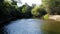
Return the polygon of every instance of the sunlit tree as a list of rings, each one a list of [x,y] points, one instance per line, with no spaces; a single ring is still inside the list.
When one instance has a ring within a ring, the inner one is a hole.
[[[60,12],[59,13],[60,9],[60,0],[42,0],[43,4],[43,6],[44,6],[46,11],[51,14],[56,13],[54,14],[59,14]]]
[[[41,17],[42,16],[47,13],[45,11],[43,5],[39,5],[41,6],[36,6],[32,9],[31,13],[35,16]]]

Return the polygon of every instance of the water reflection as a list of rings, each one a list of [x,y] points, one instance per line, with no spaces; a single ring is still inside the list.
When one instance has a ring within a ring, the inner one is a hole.
[[[45,20],[45,21],[38,19],[19,19],[15,21],[11,21],[8,25],[6,25],[2,28],[0,28],[0,34],[60,34],[60,22],[52,20]],[[3,32],[3,30],[4,30],[4,31]]]
[[[36,19],[19,19],[15,21],[10,21],[12,22],[8,25],[4,26],[4,31],[8,33],[6,34],[43,34],[42,29],[41,31],[41,26],[43,22],[42,20]]]
[[[45,34],[60,34],[60,22],[58,21],[51,20],[47,20],[47,22],[46,20],[43,26],[42,25],[42,29],[44,33]]]

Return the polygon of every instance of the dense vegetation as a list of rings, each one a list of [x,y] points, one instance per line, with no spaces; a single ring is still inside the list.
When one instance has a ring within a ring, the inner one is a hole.
[[[30,18],[35,17],[39,17],[39,18],[46,14],[45,10],[44,10],[42,5],[38,7],[39,6],[32,5],[34,6],[30,6],[26,3],[24,3],[26,4],[20,7],[17,6],[17,1],[11,0],[0,0],[0,21],[3,22],[11,19],[20,18]]]
[[[55,15],[53,14],[57,14],[60,15],[60,0],[42,0],[43,4],[44,7],[47,13]]]
[[[17,5],[17,1],[11,0],[0,0],[0,21],[4,22],[5,21],[12,19],[19,18],[17,19],[22,18],[37,18],[35,17],[40,18],[42,17],[46,14],[56,15],[56,14],[60,15],[60,0],[42,0],[42,4],[38,6],[34,5],[34,4],[31,6],[29,6],[26,2],[23,6],[19,7]]]

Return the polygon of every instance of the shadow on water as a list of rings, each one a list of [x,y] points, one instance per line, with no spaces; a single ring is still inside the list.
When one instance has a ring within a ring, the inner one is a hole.
[[[0,24],[0,34],[7,34],[6,30],[5,32],[4,29],[3,27],[6,25],[10,24],[12,20],[13,21],[18,20],[14,18],[13,19],[9,19],[1,21]]]
[[[45,34],[60,34],[60,22],[59,21],[49,20],[45,20],[45,22],[43,26],[42,25],[43,28],[42,29],[44,33]]]
[[[43,20],[45,21],[38,19],[16,19],[15,21],[15,18],[12,22],[12,20],[9,21],[5,21],[7,22],[0,25],[1,26],[0,29],[0,34],[60,34],[60,22],[52,20]]]

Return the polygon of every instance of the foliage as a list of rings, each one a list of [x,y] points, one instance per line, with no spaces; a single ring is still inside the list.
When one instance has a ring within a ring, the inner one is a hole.
[[[41,17],[46,14],[46,11],[45,11],[43,6],[41,5],[39,6],[37,6],[32,9],[31,13],[35,16]]]
[[[47,12],[47,13],[52,14],[59,14],[60,12],[59,13],[60,9],[60,0],[42,0],[43,4],[44,7]]]
[[[28,6],[24,5],[22,7],[22,13],[24,13],[28,10]]]
[[[1,2],[0,7],[0,19],[3,21],[12,17],[13,17],[12,12],[15,12],[17,10],[14,5],[13,7],[12,4],[6,0],[6,2],[4,1]],[[13,2],[13,1],[12,0],[12,2]]]
[[[49,19],[49,14],[47,14],[42,18],[46,19]]]
[[[34,16],[38,16],[39,14],[39,12],[37,10],[40,8],[38,7],[34,7],[31,12]]]
[[[28,17],[32,17],[31,11],[32,7],[31,7],[27,4],[26,4],[22,6],[22,10],[23,16],[24,16],[28,18]]]

